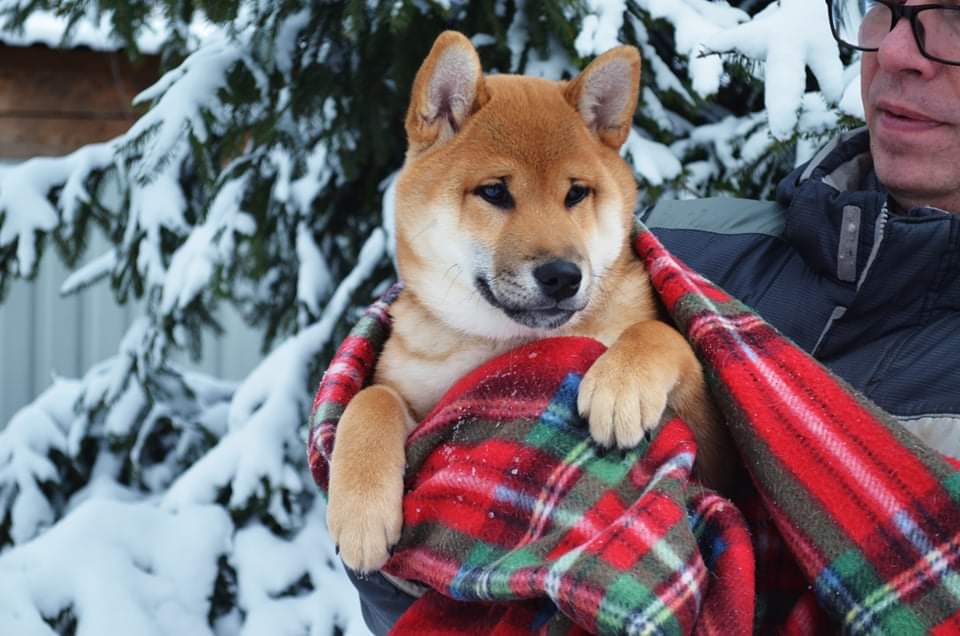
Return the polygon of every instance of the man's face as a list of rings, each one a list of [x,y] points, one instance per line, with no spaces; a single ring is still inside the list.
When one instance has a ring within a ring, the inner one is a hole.
[[[871,133],[871,149],[877,174],[899,204],[906,208],[929,205],[953,212],[960,212],[960,66],[945,65],[923,57],[918,48],[908,20],[902,18],[886,37],[877,52],[863,54],[861,87],[867,123]]]

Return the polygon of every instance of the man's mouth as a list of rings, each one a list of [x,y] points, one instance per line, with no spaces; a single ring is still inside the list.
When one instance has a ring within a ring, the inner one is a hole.
[[[945,123],[931,116],[903,105],[890,102],[880,101],[876,106],[880,125],[893,131],[908,132],[919,132],[936,128]]]
[[[568,322],[571,318],[581,307],[561,307],[562,303],[545,300],[541,304],[526,306],[510,306],[497,299],[488,282],[482,277],[478,276],[475,280],[475,286],[483,298],[491,305],[502,311],[512,320],[526,327],[541,329],[555,329]]]

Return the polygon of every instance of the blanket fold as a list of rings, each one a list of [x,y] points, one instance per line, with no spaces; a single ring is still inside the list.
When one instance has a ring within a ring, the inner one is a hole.
[[[656,292],[703,362],[712,390],[732,432],[750,481],[732,503],[689,480],[697,449],[687,425],[668,413],[650,441],[628,453],[600,452],[575,410],[578,382],[604,347],[585,338],[555,338],[529,344],[484,364],[457,383],[409,437],[403,537],[385,571],[424,583],[431,589],[402,617],[393,632],[425,634],[482,633],[747,633],[777,629],[793,633],[822,633],[827,626],[858,632],[960,631],[960,472],[739,303],[671,257],[648,230],[638,224],[633,248],[646,265]],[[399,291],[395,289],[367,312],[341,347],[320,384],[314,404],[308,450],[315,479],[324,491],[337,421],[350,397],[370,380],[378,352],[389,333],[389,304]]]

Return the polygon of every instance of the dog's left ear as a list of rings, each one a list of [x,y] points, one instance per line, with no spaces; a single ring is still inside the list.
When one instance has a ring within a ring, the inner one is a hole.
[[[641,68],[641,60],[638,50],[632,46],[622,46],[607,51],[598,57],[565,87],[565,97],[581,116],[589,129],[596,134],[603,143],[618,150],[626,140],[631,128],[633,115],[637,107]]]

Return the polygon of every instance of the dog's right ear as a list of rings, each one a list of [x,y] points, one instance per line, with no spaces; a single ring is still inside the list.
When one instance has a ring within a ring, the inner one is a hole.
[[[447,30],[437,38],[428,56],[418,71],[413,87],[410,105],[405,124],[410,150],[414,154],[420,153],[437,144],[447,141],[457,133],[467,118],[487,100],[479,57],[471,42],[461,33]]]

